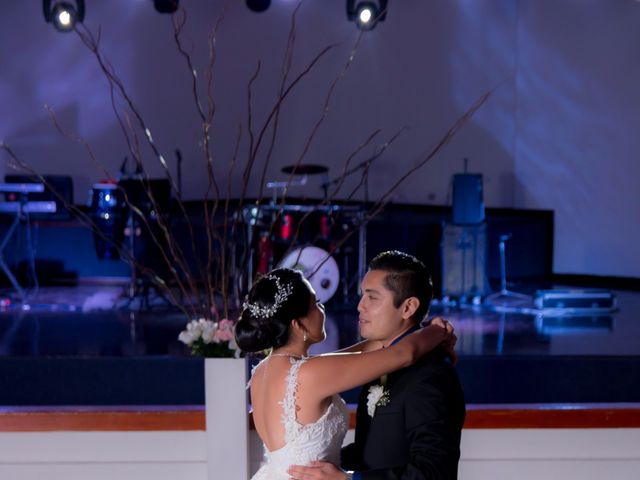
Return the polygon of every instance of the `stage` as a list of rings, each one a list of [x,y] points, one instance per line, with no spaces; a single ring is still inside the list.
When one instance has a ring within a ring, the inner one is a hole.
[[[126,298],[124,285],[82,285],[71,287],[44,287],[29,298],[28,309],[19,304],[8,304],[0,313],[0,406],[116,406],[203,405],[203,359],[193,358],[177,338],[186,321],[180,313],[170,309],[158,298],[151,298],[151,311],[138,311],[139,304]],[[458,337],[459,371],[468,404],[593,403],[629,403],[640,402],[640,293],[631,291],[615,290],[619,310],[607,315],[551,316],[532,313],[500,312],[480,306],[446,307],[435,301],[430,314],[444,316],[454,324]],[[327,306],[327,342],[314,348],[315,353],[339,348],[357,340],[356,304],[330,301]],[[344,395],[348,402],[355,402],[355,391]]]

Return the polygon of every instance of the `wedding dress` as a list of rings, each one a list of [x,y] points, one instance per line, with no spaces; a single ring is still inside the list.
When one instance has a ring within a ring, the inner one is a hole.
[[[346,405],[339,395],[334,395],[328,408],[318,420],[312,423],[303,425],[298,422],[296,416],[296,395],[298,371],[307,358],[290,357],[291,365],[289,373],[286,379],[287,383],[284,400],[280,402],[283,408],[282,419],[285,431],[285,446],[271,452],[264,447],[264,460],[262,466],[251,480],[287,480],[291,477],[286,472],[290,465],[306,465],[315,460],[323,460],[339,465],[341,447],[348,428],[348,411]]]

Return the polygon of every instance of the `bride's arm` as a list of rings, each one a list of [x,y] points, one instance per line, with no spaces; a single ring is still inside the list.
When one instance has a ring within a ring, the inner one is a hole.
[[[334,353],[311,358],[301,369],[300,375],[313,386],[313,393],[320,398],[325,398],[334,394],[362,385],[383,375],[413,364],[421,357],[448,339],[453,333],[449,324],[445,327],[434,323],[411,334],[396,344],[386,348],[368,352],[356,353]]]
[[[376,350],[381,348],[382,346],[381,342],[368,340],[364,340],[350,346],[330,353],[355,353],[366,352]]]
[[[331,353],[351,353],[368,352],[380,349],[383,345],[380,341],[368,340],[363,340],[359,342]],[[454,348],[456,339],[455,335],[450,335],[443,343],[443,345],[448,352],[455,364],[456,357]],[[446,328],[447,321],[440,317],[435,317],[426,322],[421,325],[426,326],[434,323],[444,328]]]

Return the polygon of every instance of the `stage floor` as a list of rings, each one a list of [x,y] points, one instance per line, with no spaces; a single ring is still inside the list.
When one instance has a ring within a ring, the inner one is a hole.
[[[152,311],[137,311],[137,300],[131,303],[122,297],[124,289],[117,286],[44,287],[28,300],[29,309],[19,304],[9,305],[0,312],[0,405],[196,405],[204,403],[202,359],[191,357],[187,349],[176,338],[186,322],[181,315],[164,307],[160,299],[151,299]],[[619,310],[608,315],[568,316],[544,316],[532,312],[498,312],[482,307],[448,308],[436,304],[432,308],[431,315],[442,315],[454,324],[458,337],[459,371],[468,404],[640,402],[640,292],[616,291]],[[355,305],[331,305],[327,306],[327,341],[312,351],[318,353],[339,348],[357,340],[357,314]],[[355,402],[356,392],[344,394],[348,401]]]

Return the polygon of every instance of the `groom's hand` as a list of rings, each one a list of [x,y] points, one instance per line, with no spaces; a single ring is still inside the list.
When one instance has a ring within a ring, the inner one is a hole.
[[[350,478],[348,474],[335,466],[332,463],[320,461],[314,461],[308,466],[299,466],[295,465],[290,467],[287,472],[293,480],[346,480]]]

